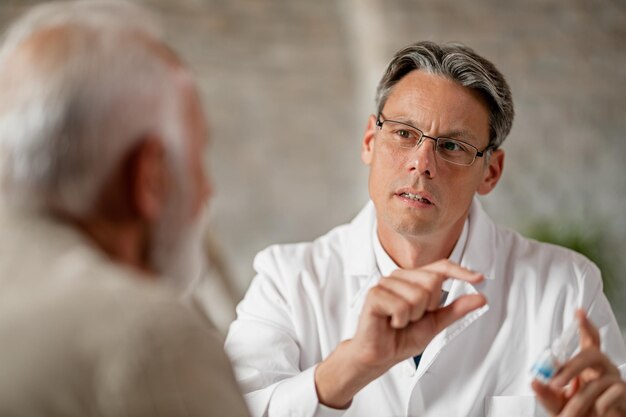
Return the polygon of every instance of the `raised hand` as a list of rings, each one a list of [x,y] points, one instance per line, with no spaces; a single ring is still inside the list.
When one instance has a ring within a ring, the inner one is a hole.
[[[583,310],[578,310],[576,316],[579,322],[580,336],[580,352],[562,366],[551,382],[545,386],[538,381],[533,381],[532,386],[539,400],[552,416],[565,417],[626,417],[626,383],[621,377],[618,369],[600,349],[600,339],[598,331],[588,319]]]
[[[445,307],[439,307],[442,284],[447,278],[455,278],[475,284],[483,280],[483,276],[446,259],[415,270],[397,270],[388,277],[382,278],[379,283],[368,292],[361,314],[355,337],[342,343],[328,358],[318,365],[315,375],[316,388],[320,402],[335,408],[341,408],[347,406],[358,391],[399,362],[408,358],[422,353],[426,346],[439,332],[468,313],[483,306],[487,302],[482,294],[463,295]]]

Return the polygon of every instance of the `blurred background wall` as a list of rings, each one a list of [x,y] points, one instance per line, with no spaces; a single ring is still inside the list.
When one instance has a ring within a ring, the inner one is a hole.
[[[494,62],[506,76],[512,88],[517,114],[512,133],[503,146],[507,154],[504,177],[495,191],[482,202],[494,219],[526,234],[576,247],[598,261],[607,278],[607,291],[622,327],[626,331],[626,139],[626,0],[474,0],[144,0],[163,19],[170,43],[180,52],[198,76],[212,130],[212,142],[207,158],[217,191],[212,204],[212,240],[214,249],[221,257],[219,268],[235,282],[230,289],[211,287],[207,291],[223,291],[224,299],[214,306],[230,318],[232,305],[226,297],[240,298],[253,276],[252,260],[255,253],[271,243],[310,240],[351,219],[367,200],[367,172],[359,160],[360,141],[368,115],[374,111],[374,89],[386,63],[397,49],[417,40],[463,41]],[[0,0],[0,22],[4,28],[8,21],[36,1]]]

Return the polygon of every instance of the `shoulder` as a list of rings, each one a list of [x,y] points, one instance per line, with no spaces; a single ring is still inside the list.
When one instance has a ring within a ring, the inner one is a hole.
[[[155,402],[161,409],[175,409],[184,414],[184,409],[193,410],[199,414],[218,415],[214,410],[223,410],[226,415],[243,415],[243,404],[237,388],[229,361],[223,349],[223,338],[211,323],[198,312],[182,302],[176,293],[158,284],[131,282],[125,286],[126,293],[116,302],[109,303],[116,308],[107,308],[109,325],[104,324],[103,334],[98,334],[100,355],[97,373],[99,391],[113,401],[116,398],[127,398],[125,406],[129,410],[144,410],[147,401]],[[107,292],[105,298],[111,300],[112,293]]]
[[[517,257],[523,260],[533,260],[541,264],[555,265],[564,264],[570,265],[579,269],[589,269],[597,268],[594,263],[585,256],[575,251],[565,247],[549,243],[539,241],[535,239],[527,237],[518,232],[502,226],[496,226],[498,243],[503,245],[515,253]]]
[[[303,274],[318,278],[327,276],[329,269],[341,269],[343,264],[343,251],[347,237],[349,225],[341,225],[333,229],[324,235],[310,242],[305,242],[290,244],[281,244],[269,246],[257,254],[254,260],[254,268],[257,274],[278,277],[290,277]]]
[[[523,271],[531,272],[541,280],[549,280],[553,283],[557,282],[567,286],[593,288],[597,289],[602,286],[600,270],[592,261],[585,256],[573,250],[560,246],[535,240],[524,236],[520,233],[501,226],[496,226],[496,246],[497,258],[508,267]]]
[[[60,268],[52,279],[46,280],[46,286],[49,290],[46,302],[50,314],[77,328],[85,329],[81,333],[84,346],[94,353],[99,352],[105,358],[114,358],[118,353],[122,355],[129,354],[134,351],[148,348],[148,342],[154,341],[155,346],[177,343],[176,339],[187,339],[191,338],[213,340],[212,327],[203,316],[184,303],[178,291],[171,288],[163,283],[160,277],[147,276],[127,267],[111,262],[100,256],[85,256],[80,263],[67,262],[71,266]],[[219,339],[215,339],[215,345],[219,348]]]

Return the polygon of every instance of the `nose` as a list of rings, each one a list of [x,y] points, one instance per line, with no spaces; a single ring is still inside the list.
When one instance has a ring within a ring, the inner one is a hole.
[[[410,159],[409,160],[409,171],[415,171],[420,175],[424,175],[429,178],[433,178],[436,174],[436,138],[424,135],[412,150]]]

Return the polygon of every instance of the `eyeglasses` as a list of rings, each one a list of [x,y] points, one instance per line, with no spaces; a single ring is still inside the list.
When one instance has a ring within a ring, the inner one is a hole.
[[[384,139],[398,147],[408,149],[420,146],[425,138],[434,140],[436,144],[435,148],[436,154],[444,160],[456,164],[466,166],[471,166],[477,157],[483,157],[487,151],[491,148],[491,145],[487,146],[483,151],[479,151],[477,148],[470,144],[456,139],[441,137],[436,138],[425,135],[422,131],[408,124],[391,120],[381,120],[381,115],[379,114],[376,121],[376,125],[379,129]]]

